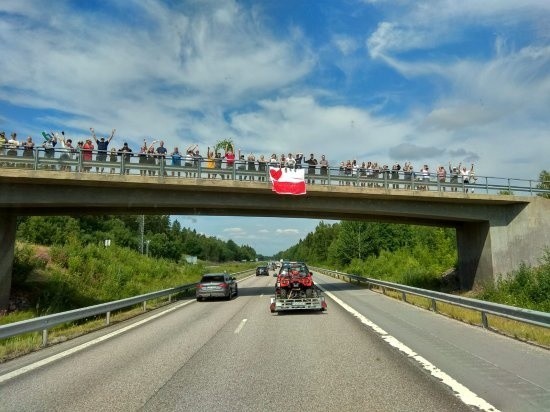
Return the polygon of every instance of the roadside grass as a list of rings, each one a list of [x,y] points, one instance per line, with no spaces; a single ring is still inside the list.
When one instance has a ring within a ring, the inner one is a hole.
[[[19,294],[27,295],[31,309],[19,310],[0,316],[0,325],[31,319],[37,317],[107,302],[174,287],[185,284],[197,282],[203,273],[214,271],[233,273],[255,269],[257,262],[232,262],[228,264],[202,263],[195,265],[182,264],[161,259],[149,258],[125,248],[107,248],[91,245],[84,246],[76,244],[47,248],[18,242],[16,246],[16,259],[14,283]],[[105,315],[94,317],[56,326],[48,330],[48,346],[58,343],[107,327]],[[42,348],[42,332],[32,332],[0,340],[0,363]],[[121,322],[144,313],[143,303],[110,313],[110,325]],[[147,300],[146,307],[147,312],[169,304],[168,297]],[[171,302],[185,298],[194,297],[194,288],[171,297]]]
[[[99,315],[73,322],[58,325],[48,330],[48,341],[47,346],[54,345],[104,328],[127,320],[167,305],[185,297],[191,297],[193,293],[181,293],[178,297],[172,296],[170,303],[167,298],[159,298],[147,301],[146,310],[143,310],[143,304],[136,305],[113,312],[111,312],[109,325],[106,324],[106,315]],[[42,341],[42,332],[31,332],[0,340],[0,363],[43,348]],[[27,313],[25,317],[27,319],[34,317]]]

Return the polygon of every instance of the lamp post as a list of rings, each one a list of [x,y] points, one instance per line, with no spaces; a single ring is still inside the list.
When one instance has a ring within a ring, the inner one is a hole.
[[[140,223],[139,225],[141,238],[140,247],[140,253],[143,254],[144,252],[143,248],[144,242],[144,215],[141,215]]]

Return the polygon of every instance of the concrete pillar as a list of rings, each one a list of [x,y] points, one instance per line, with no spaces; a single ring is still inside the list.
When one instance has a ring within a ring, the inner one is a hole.
[[[16,216],[0,210],[0,310],[7,309],[11,290],[12,272],[15,244],[16,224]]]
[[[485,282],[494,282],[493,277],[493,270],[491,253],[491,240],[489,234],[489,222],[464,222],[456,227],[458,260],[458,273],[461,290],[470,290],[475,284],[479,284]]]
[[[462,222],[457,225],[458,272],[461,289],[468,290],[477,285],[496,282],[500,278],[506,278],[523,264],[530,266],[538,266],[546,250],[550,250],[550,201],[542,198],[536,198],[528,204],[493,207],[489,220],[477,222]]]

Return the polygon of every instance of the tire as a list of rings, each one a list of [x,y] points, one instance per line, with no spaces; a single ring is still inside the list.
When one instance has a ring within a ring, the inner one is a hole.
[[[236,285],[235,292],[235,297],[238,297],[239,295],[238,288]]]
[[[203,300],[202,297],[196,297],[197,302],[201,302]]]
[[[309,288],[305,290],[305,294],[306,298],[312,298],[313,296],[313,289]]]
[[[226,300],[230,301],[232,297],[232,292],[230,288],[229,287],[228,294],[226,297]]]

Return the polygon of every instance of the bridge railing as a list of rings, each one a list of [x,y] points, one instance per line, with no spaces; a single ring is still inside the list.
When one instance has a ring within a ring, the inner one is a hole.
[[[175,163],[169,158],[149,157],[134,153],[101,153],[96,150],[87,153],[62,149],[48,151],[42,148],[26,151],[21,148],[13,148],[9,149],[4,147],[0,151],[0,168],[19,168],[43,171],[61,171],[77,173],[95,173],[125,175],[135,175],[169,179],[178,178],[235,180],[270,184],[269,173],[269,163],[238,161],[230,165],[223,159],[212,160],[201,158],[188,161],[184,158]],[[374,189],[460,192],[494,194],[514,194],[531,196],[550,193],[550,181],[473,175],[468,183],[464,183],[461,178],[453,179],[448,176],[441,180],[433,173],[423,176],[417,173],[385,170],[379,172],[363,170],[352,171],[339,168],[322,169],[318,166],[313,169],[304,164],[306,183],[313,185],[324,185]],[[313,174],[308,173],[314,170]]]
[[[550,328],[550,313],[543,312],[526,309],[485,301],[458,296],[450,294],[422,289],[414,287],[345,273],[322,268],[310,267],[315,271],[326,274],[333,277],[346,280],[351,283],[364,284],[370,287],[374,286],[381,289],[383,294],[386,294],[386,290],[392,290],[400,293],[403,301],[407,302],[407,294],[421,297],[431,301],[431,310],[437,313],[437,302],[441,302],[480,312],[481,323],[485,329],[490,329],[489,322],[487,315],[492,315],[545,328]]]
[[[83,319],[94,317],[100,315],[105,315],[106,319],[106,324],[109,325],[111,312],[139,304],[143,304],[143,312],[145,312],[147,307],[147,301],[168,296],[168,302],[171,302],[172,296],[195,289],[198,283],[190,283],[181,286],[145,294],[133,297],[68,311],[39,317],[4,325],[0,325],[0,339],[7,338],[30,332],[42,331],[42,345],[46,347],[48,339],[48,330],[58,325]],[[246,274],[255,271],[253,269],[233,273],[232,276],[237,276]]]

